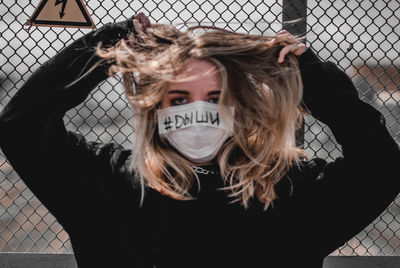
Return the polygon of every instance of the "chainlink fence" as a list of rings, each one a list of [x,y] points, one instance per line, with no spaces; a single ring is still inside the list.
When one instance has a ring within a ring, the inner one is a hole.
[[[256,34],[273,35],[283,28],[281,22],[289,18],[307,17],[297,23],[299,28],[291,28],[295,32],[307,31],[307,45],[313,48],[322,59],[335,62],[352,77],[361,98],[381,111],[386,119],[388,129],[395,140],[400,143],[400,82],[399,65],[400,3],[396,0],[335,1],[321,0],[270,1],[254,0],[250,1],[230,0],[217,1],[161,0],[156,1],[98,0],[86,0],[85,4],[97,28],[108,22],[121,21],[142,10],[153,22],[173,24],[180,29],[199,24],[211,25],[235,31]],[[91,30],[87,29],[32,26],[30,30],[24,24],[39,4],[39,0],[29,0],[10,1],[0,0],[0,67],[0,110],[4,107],[33,71],[64,47]],[[0,152],[0,252],[27,252],[72,253],[68,235],[61,226],[25,185]],[[64,118],[67,129],[82,133],[90,140],[105,142],[115,141],[130,149],[131,130],[130,121],[132,114],[125,98],[120,80],[109,78],[98,86],[84,103],[67,112]],[[364,230],[334,252],[330,255],[398,255],[400,250],[400,222],[399,209],[400,201],[396,200],[387,210]],[[327,126],[308,115],[304,128],[304,147],[311,158],[317,156],[330,161],[341,155],[341,150]],[[29,133],[21,133],[21,138],[29,138]]]

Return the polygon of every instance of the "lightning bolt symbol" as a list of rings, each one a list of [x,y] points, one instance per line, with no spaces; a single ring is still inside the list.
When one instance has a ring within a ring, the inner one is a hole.
[[[60,16],[60,20],[65,14],[64,12],[67,1],[68,0],[55,0],[55,5],[53,6],[56,6],[61,3],[62,3],[62,7],[60,13],[59,11]]]

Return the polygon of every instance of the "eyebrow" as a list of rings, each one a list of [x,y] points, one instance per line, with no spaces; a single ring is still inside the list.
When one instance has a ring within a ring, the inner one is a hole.
[[[208,92],[207,96],[208,94],[208,96],[218,94],[222,93],[221,92],[221,90],[217,90],[213,91]]]
[[[184,90],[172,90],[167,93],[169,94],[180,94],[189,95],[189,92]],[[211,91],[207,93],[208,96],[218,94],[220,94],[221,90],[213,90],[215,91]]]
[[[188,91],[182,90],[172,90],[167,93],[169,94],[183,94],[187,95],[190,93]]]

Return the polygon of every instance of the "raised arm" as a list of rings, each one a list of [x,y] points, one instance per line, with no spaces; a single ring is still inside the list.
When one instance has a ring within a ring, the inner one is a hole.
[[[96,67],[86,75],[82,76],[99,61],[94,48],[98,42],[102,42],[104,46],[114,44],[122,38],[126,37],[132,28],[132,18],[118,23],[109,23],[98,29],[94,30],[70,44],[36,70],[16,93],[0,113],[0,146],[4,154],[14,169],[32,191],[40,200],[56,217],[61,215],[57,211],[67,211],[72,199],[84,198],[78,194],[78,190],[87,187],[97,178],[99,174],[110,172],[110,161],[115,151],[123,149],[115,144],[103,144],[86,141],[83,136],[66,130],[63,121],[63,117],[66,111],[83,102],[96,85],[107,78],[107,64]],[[87,192],[88,199],[91,193]],[[93,192],[97,192],[94,186]]]
[[[316,175],[307,187],[308,201],[305,211],[310,213],[309,217],[314,219],[313,226],[313,231],[317,239],[322,239],[319,244],[329,254],[361,231],[384,211],[397,196],[400,191],[400,152],[399,147],[390,135],[385,125],[385,120],[381,113],[370,105],[360,100],[357,92],[350,78],[332,62],[322,62],[310,48],[299,58],[299,62],[304,88],[304,103],[316,118],[329,126],[338,142],[342,147],[344,155],[329,163],[321,159],[314,160],[312,174]]]

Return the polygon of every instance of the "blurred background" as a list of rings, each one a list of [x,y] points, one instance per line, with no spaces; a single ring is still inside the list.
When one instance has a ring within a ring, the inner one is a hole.
[[[273,35],[282,29],[282,22],[289,18],[304,17],[292,31],[307,33],[307,44],[323,59],[336,63],[352,78],[361,99],[377,108],[385,116],[388,130],[394,139],[400,144],[400,82],[399,65],[400,4],[397,0],[331,1],[326,0],[292,1],[270,1],[254,0],[250,1],[230,0],[217,1],[161,0],[156,1],[98,0],[83,1],[97,28],[106,23],[124,20],[141,11],[153,22],[172,24],[181,29],[198,24],[211,25],[235,31],[264,35]],[[23,26],[41,1],[35,0],[4,1],[0,0],[0,111],[29,76],[42,64],[64,47],[92,29],[48,27]],[[72,248],[67,234],[62,227],[24,184],[0,151],[0,252],[27,252],[72,253]],[[115,141],[130,149],[131,142],[131,125],[132,113],[125,98],[119,75],[100,83],[85,102],[67,112],[64,118],[67,129],[81,133],[89,140],[105,142]],[[400,201],[396,199],[390,207],[363,231],[330,255],[400,255],[400,222],[399,209]],[[320,157],[330,161],[341,155],[341,148],[327,126],[309,116],[305,120],[303,145],[310,157]],[[20,133],[22,139],[29,138],[29,133]],[[399,180],[400,174],[394,174]]]

